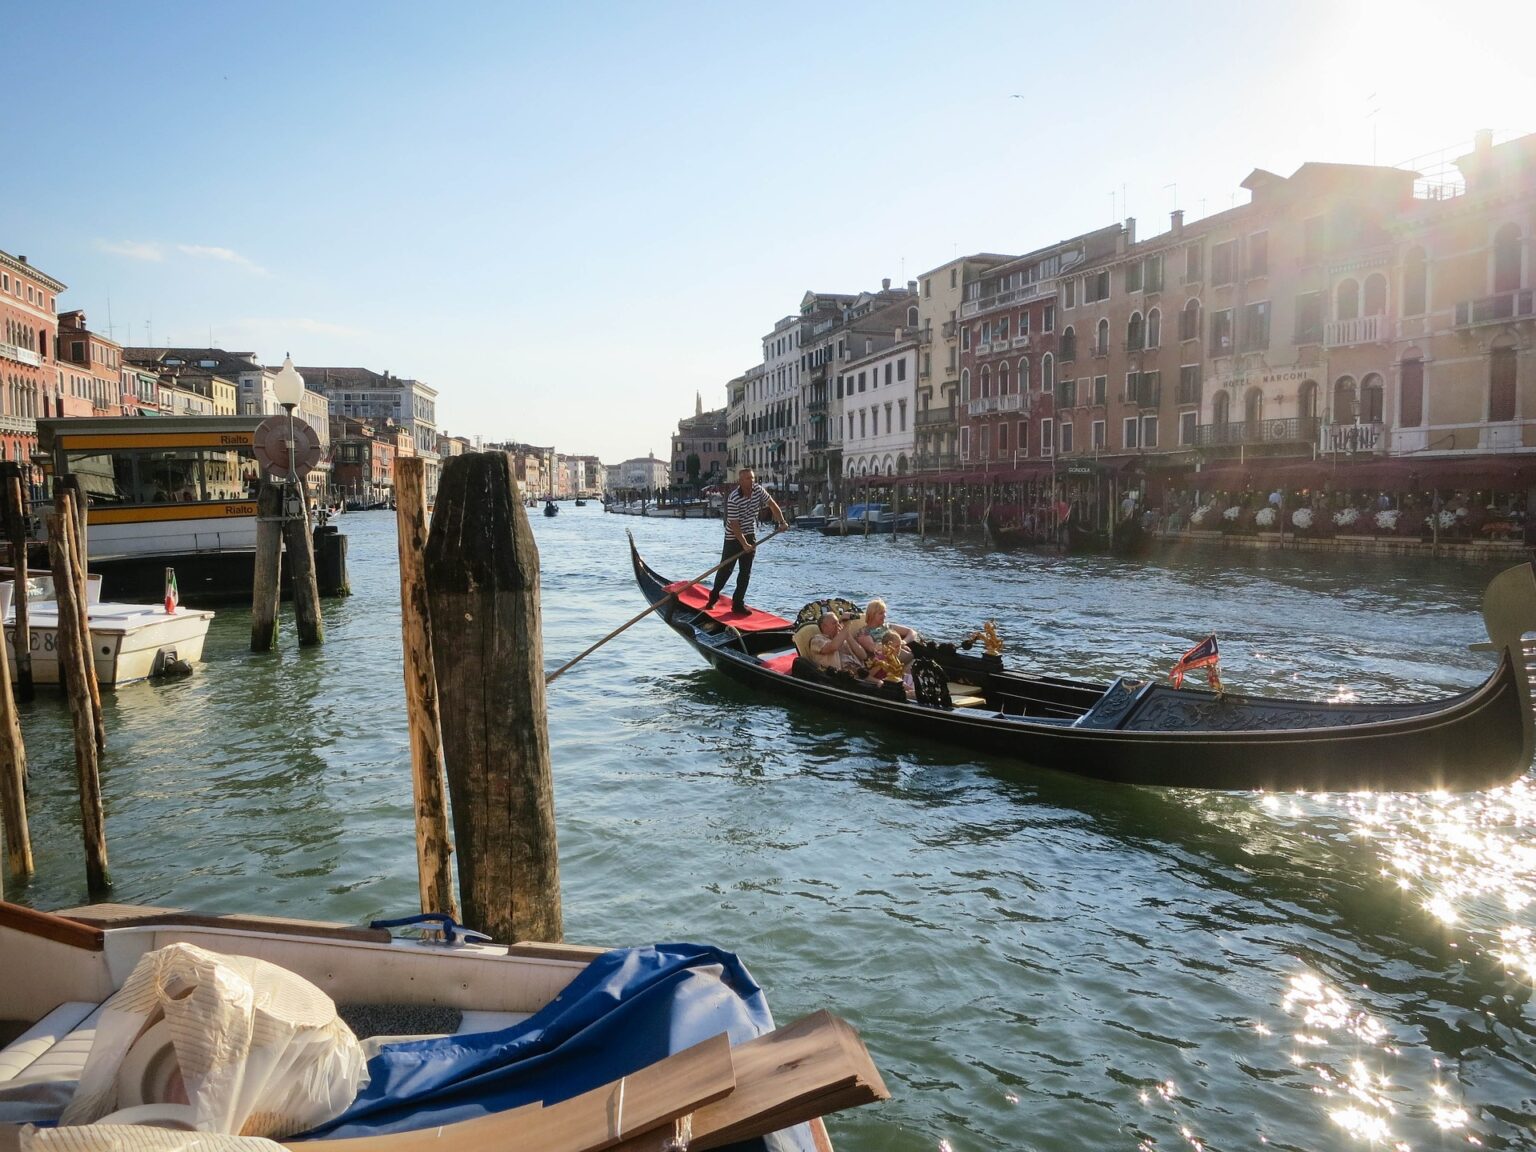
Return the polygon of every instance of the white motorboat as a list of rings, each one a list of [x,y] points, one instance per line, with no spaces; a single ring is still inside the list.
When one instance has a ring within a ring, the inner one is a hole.
[[[88,576],[88,614],[93,659],[99,684],[114,686],[182,670],[201,659],[206,633],[215,614],[211,611],[179,607],[170,613],[161,605],[100,602],[101,576]],[[39,575],[28,578],[28,621],[33,678],[35,684],[59,684],[58,641],[58,612],[51,576]],[[15,636],[14,581],[0,581],[0,619],[4,620],[6,655],[15,676]]]

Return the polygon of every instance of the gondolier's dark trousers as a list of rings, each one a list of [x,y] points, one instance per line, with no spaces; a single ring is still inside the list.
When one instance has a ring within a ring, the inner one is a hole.
[[[721,560],[728,561],[716,574],[710,597],[711,604],[716,600],[739,563],[740,570],[732,598],[733,607],[740,612],[746,609],[745,599],[756,551],[743,553],[738,557],[740,545],[734,536],[728,533],[725,537]],[[755,546],[755,532],[747,531],[742,534]]]

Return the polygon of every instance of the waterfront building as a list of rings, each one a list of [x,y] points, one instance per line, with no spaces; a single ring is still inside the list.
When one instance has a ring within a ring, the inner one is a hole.
[[[31,461],[38,450],[36,420],[39,416],[62,415],[62,389],[59,370],[55,366],[58,294],[66,290],[66,285],[32,266],[26,258],[0,251],[0,452],[6,460],[21,463],[30,487],[36,488]]]
[[[161,415],[161,398],[159,392],[159,377],[157,373],[128,361],[125,354],[120,371],[120,392],[123,415]]]
[[[912,422],[919,341],[915,329],[900,329],[888,347],[852,359],[840,366],[844,389],[842,412],[842,465],[845,477],[905,475],[910,471],[915,440]],[[916,305],[907,305],[915,312]]]
[[[808,503],[824,498],[831,480],[838,474],[839,464],[828,452],[833,442],[831,433],[833,381],[837,371],[838,352],[848,309],[858,298],[856,294],[808,293],[801,300],[801,312],[805,325],[800,364],[800,420],[799,439],[802,451],[797,481],[808,494]]]
[[[964,280],[960,310],[957,442],[959,466],[965,468],[1014,467],[1025,459],[1051,459],[1058,446],[1055,413],[1058,397],[1058,361],[1064,357],[1059,336],[1061,282],[1112,249],[1119,229],[1111,228],[1079,236],[1001,263],[972,266],[969,279]]]
[[[809,324],[801,314],[783,317],[762,340],[762,371],[750,384],[746,398],[744,464],[753,468],[760,482],[770,489],[779,489],[787,485],[789,476],[798,472],[803,446],[799,429],[800,408],[801,344]]]
[[[66,374],[68,387],[64,394],[64,416],[113,416],[123,414],[121,405],[123,350],[120,344],[90,330],[84,310],[75,309],[58,315],[57,358]]]
[[[333,466],[331,488],[345,500],[368,505],[387,501],[394,494],[394,463],[397,453],[395,430],[391,427],[385,433],[367,422],[343,416],[330,417]]]
[[[914,470],[933,472],[951,470],[958,466],[958,407],[960,368],[960,331],[959,314],[965,285],[979,278],[987,269],[1015,258],[1001,254],[979,253],[949,261],[919,276],[918,328],[927,338],[921,349],[914,398]]]
[[[1536,133],[1495,146],[1490,133],[1479,132],[1472,151],[1454,161],[1454,169],[1420,185],[1411,211],[1391,224],[1392,262],[1379,268],[1389,279],[1386,306],[1361,286],[1358,297],[1341,275],[1330,334],[1336,339],[1372,337],[1386,349],[1387,402],[1379,418],[1392,454],[1419,461],[1442,460],[1448,468],[1454,460],[1493,453],[1520,455],[1536,452]],[[1364,380],[1340,362],[1338,375],[1331,378],[1336,411],[1345,416],[1352,382],[1361,381],[1356,396],[1365,397]],[[1363,400],[1355,403],[1367,439],[1375,432],[1368,418],[1379,415]]]
[[[671,467],[667,461],[649,454],[645,457],[630,458],[617,465],[617,474],[610,490],[617,493],[630,492],[652,493],[666,488]]]
[[[414,454],[424,460],[425,486],[429,498],[435,495],[439,472],[439,460],[436,449],[437,427],[435,408],[438,391],[421,381],[396,377],[387,371],[379,373],[362,367],[299,367],[307,387],[326,396],[329,413],[374,421],[391,420],[410,434]]]
[[[736,482],[741,468],[749,465],[746,454],[748,437],[747,397],[763,373],[763,366],[759,363],[727,383],[727,451],[726,480],[730,483]]]
[[[681,419],[671,439],[671,484],[676,487],[717,484],[724,480],[728,446],[728,425],[726,408],[704,411],[701,394],[696,394],[696,407],[694,416]]]
[[[884,280],[880,291],[861,293],[846,306],[832,334],[835,342],[827,409],[828,444],[825,452],[829,478],[855,474],[850,468],[849,427],[858,430],[858,412],[864,411],[866,429],[873,429],[873,413],[869,411],[876,383],[883,382],[884,368],[874,369],[872,357],[877,358],[903,344],[920,345],[924,337],[918,328],[917,283],[911,280],[904,289],[890,289],[890,280]],[[873,473],[871,433],[858,435],[863,449],[860,466]],[[906,370],[909,389],[915,375],[915,357]],[[903,441],[904,451],[892,456],[911,455],[911,444]],[[911,403],[910,391],[903,396]],[[847,416],[855,415],[851,425]],[[879,460],[883,470],[883,453]]]

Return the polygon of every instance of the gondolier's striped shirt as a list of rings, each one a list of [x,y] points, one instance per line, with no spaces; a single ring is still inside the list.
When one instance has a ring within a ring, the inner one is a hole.
[[[730,523],[734,520],[739,524],[744,535],[753,536],[763,508],[764,490],[760,485],[754,484],[751,494],[743,497],[738,486],[731,489],[725,501],[724,512],[725,534],[730,536]]]

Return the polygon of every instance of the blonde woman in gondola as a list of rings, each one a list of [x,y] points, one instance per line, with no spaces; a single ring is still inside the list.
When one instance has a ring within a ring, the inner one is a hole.
[[[902,664],[910,664],[913,657],[909,644],[921,639],[916,630],[909,627],[893,624],[888,621],[887,605],[883,599],[876,598],[869,601],[864,613],[865,627],[856,638],[856,642],[871,657],[879,653],[886,643],[888,636],[896,636],[899,640]]]

